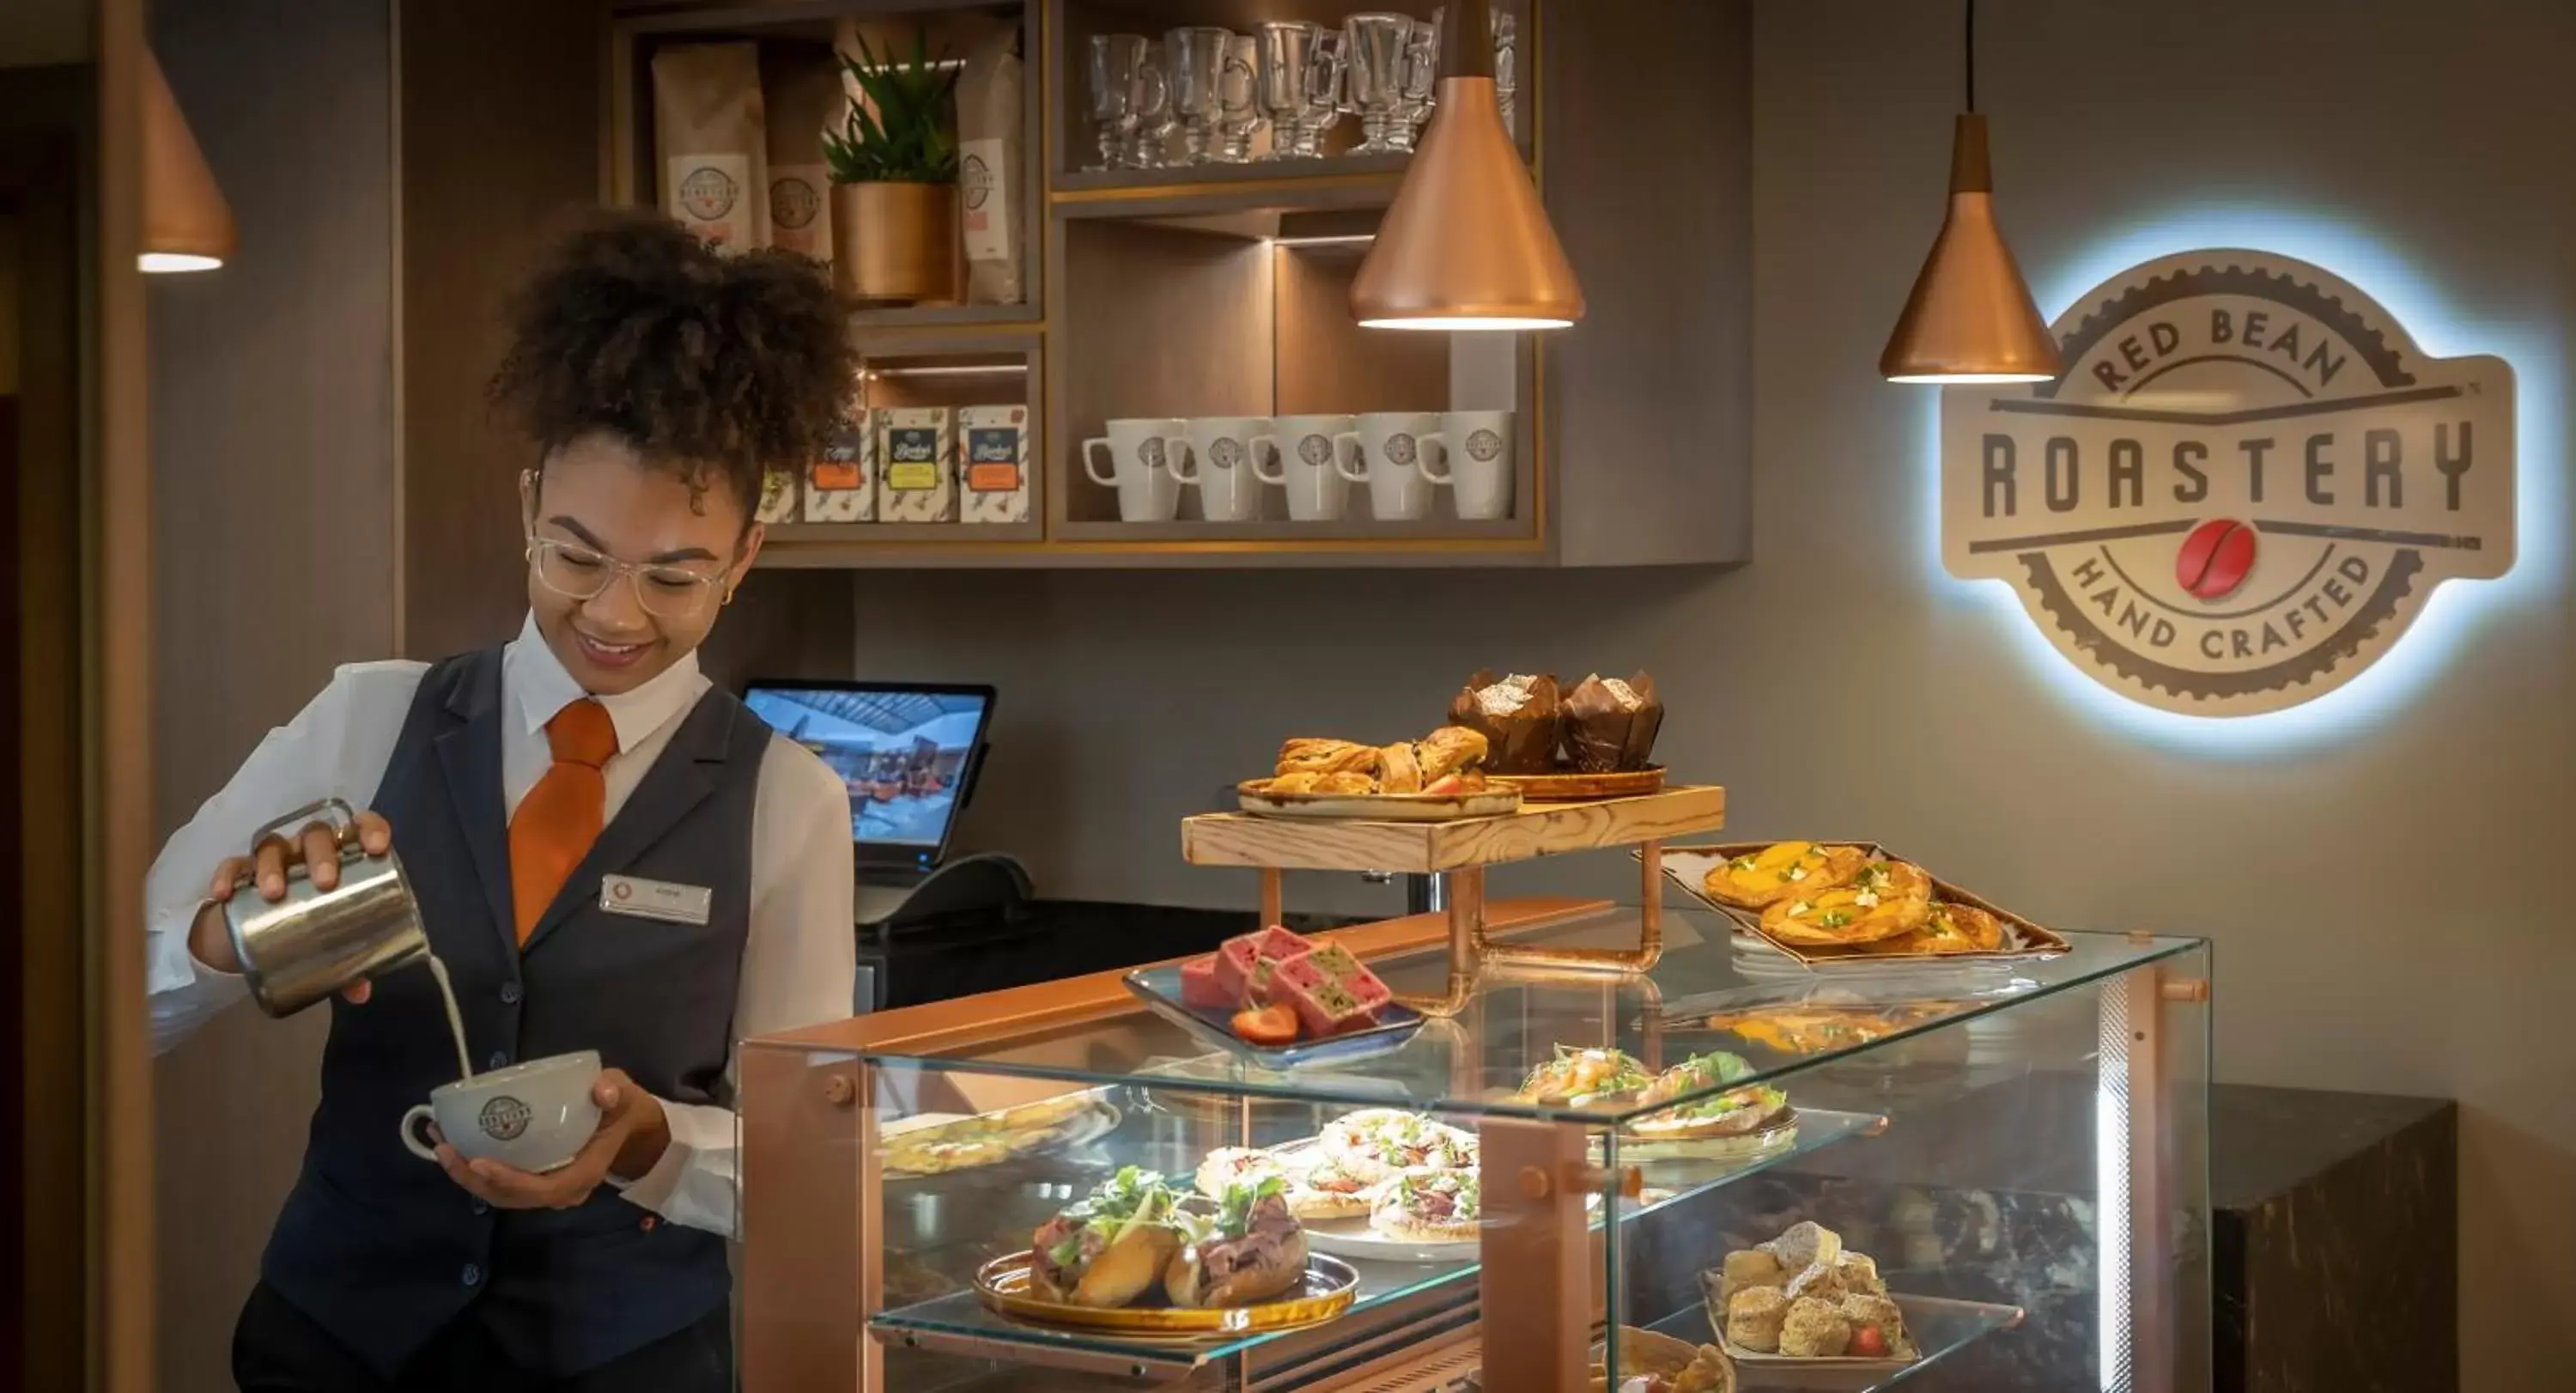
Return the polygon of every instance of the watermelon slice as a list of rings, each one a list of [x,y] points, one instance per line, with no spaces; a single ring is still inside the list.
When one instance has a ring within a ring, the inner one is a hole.
[[[1384,983],[1345,949],[1323,944],[1278,964],[1273,975],[1273,993],[1293,1006],[1309,1032],[1323,1036],[1372,1024],[1379,1009],[1392,999]]]
[[[1216,953],[1213,969],[1214,979],[1225,995],[1225,1003],[1233,1007],[1247,1004],[1268,987],[1270,971],[1280,961],[1299,955],[1313,947],[1306,939],[1275,924],[1260,931],[1226,940]]]

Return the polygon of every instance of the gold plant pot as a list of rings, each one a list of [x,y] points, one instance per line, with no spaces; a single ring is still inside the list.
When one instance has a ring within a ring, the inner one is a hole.
[[[955,185],[873,182],[835,185],[831,189],[835,280],[842,293],[855,301],[886,303],[955,302],[959,297],[959,198]]]

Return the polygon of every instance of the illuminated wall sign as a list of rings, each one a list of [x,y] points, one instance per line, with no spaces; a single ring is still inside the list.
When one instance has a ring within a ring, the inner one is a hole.
[[[2055,323],[2068,368],[2060,381],[2029,387],[1949,387],[1940,405],[1942,553],[1952,575],[2006,580],[2059,651],[2094,679],[2139,702],[2195,715],[2240,716],[2300,705],[2348,681],[2394,645],[2441,580],[2501,577],[2514,563],[2515,419],[2511,368],[2495,356],[2428,359],[2382,307],[2320,268],[2272,254],[2214,249],[2135,265],[2079,298]]]

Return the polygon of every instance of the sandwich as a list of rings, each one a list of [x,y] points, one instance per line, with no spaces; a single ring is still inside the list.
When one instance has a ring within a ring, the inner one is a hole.
[[[1090,1194],[1046,1221],[1033,1235],[1030,1274],[1032,1291],[1044,1299],[1092,1308],[1113,1308],[1128,1305],[1154,1287],[1181,1248],[1178,1197],[1157,1173],[1128,1165]]]
[[[1428,1117],[1396,1109],[1364,1109],[1340,1117],[1323,1129],[1318,1144],[1323,1154],[1347,1174],[1367,1184],[1377,1184],[1398,1173],[1417,1169],[1469,1169],[1477,1165],[1478,1147],[1475,1136]]]
[[[1479,1178],[1475,1172],[1460,1170],[1410,1172],[1398,1176],[1381,1188],[1369,1219],[1374,1230],[1395,1238],[1422,1243],[1474,1242],[1478,1237],[1481,1225]]]
[[[1234,1184],[1276,1177],[1285,1182],[1285,1194],[1291,1214],[1302,1222],[1364,1216],[1369,1212],[1372,1184],[1312,1146],[1285,1151],[1250,1148],[1219,1148],[1208,1153],[1194,1175],[1196,1186],[1208,1199],[1221,1201]]]
[[[1307,1265],[1307,1241],[1302,1226],[1289,1210],[1284,1179],[1272,1175],[1238,1180],[1227,1188],[1214,1216],[1182,1214],[1183,1238],[1162,1272],[1165,1294],[1175,1306],[1199,1309],[1247,1306],[1281,1295],[1301,1281]]]
[[[1516,1102],[1581,1107],[1600,1101],[1640,1092],[1653,1082],[1654,1076],[1636,1059],[1617,1049],[1567,1047],[1559,1044],[1552,1059],[1533,1070],[1515,1096]]]

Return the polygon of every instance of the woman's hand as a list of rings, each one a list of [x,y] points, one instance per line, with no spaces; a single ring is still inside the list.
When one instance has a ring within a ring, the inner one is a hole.
[[[237,974],[242,970],[225,923],[223,906],[236,892],[238,882],[247,876],[260,897],[274,904],[286,897],[288,857],[298,855],[317,890],[336,889],[340,867],[340,844],[336,830],[319,821],[307,824],[292,843],[275,833],[263,839],[247,856],[227,857],[215,870],[208,889],[208,901],[190,928],[189,948],[199,962],[219,972]],[[350,828],[362,849],[374,857],[391,850],[391,824],[372,811],[356,813]],[[368,1000],[372,984],[361,981],[341,994],[353,1004]]]
[[[440,1164],[455,1183],[495,1207],[511,1209],[570,1208],[584,1203],[611,1174],[628,1181],[645,1175],[670,1143],[668,1125],[660,1101],[636,1085],[621,1069],[604,1069],[591,1092],[602,1114],[598,1130],[570,1163],[542,1174],[523,1171],[489,1159],[466,1160],[442,1138],[435,1149]]]

